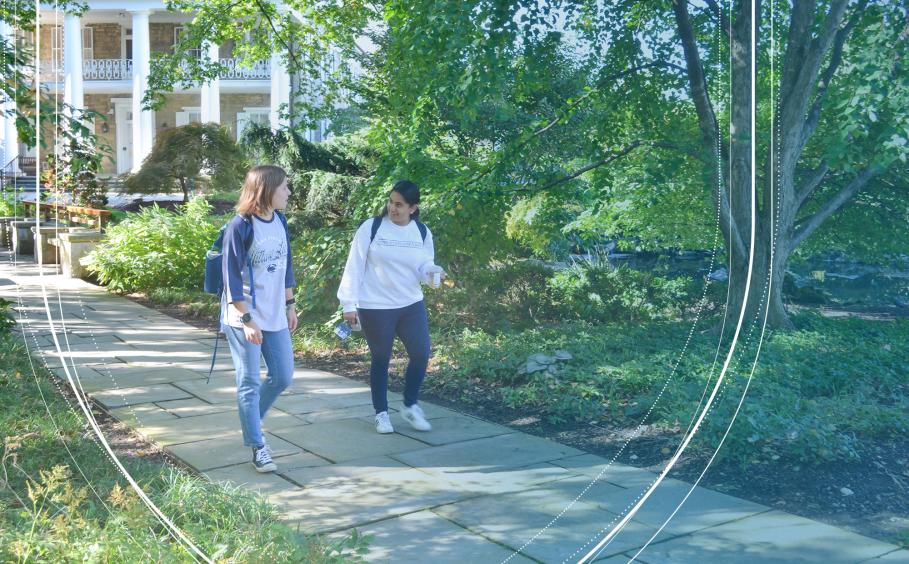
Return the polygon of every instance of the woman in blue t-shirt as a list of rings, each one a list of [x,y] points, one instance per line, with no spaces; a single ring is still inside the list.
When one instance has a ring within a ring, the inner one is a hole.
[[[290,254],[290,239],[285,218],[278,210],[286,207],[290,193],[285,171],[277,166],[265,165],[252,168],[246,176],[237,206],[237,214],[229,223],[224,236],[223,278],[226,282],[221,305],[221,327],[227,338],[236,372],[239,415],[244,445],[253,448],[253,465],[258,472],[271,472],[277,469],[265,442],[261,422],[271,405],[292,380],[294,369],[290,333],[296,329],[298,321],[294,306],[293,292],[295,281]],[[260,361],[263,357],[268,370],[267,377],[263,382],[260,377]]]

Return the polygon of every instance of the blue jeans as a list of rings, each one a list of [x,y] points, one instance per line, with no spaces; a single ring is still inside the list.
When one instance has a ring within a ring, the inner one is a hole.
[[[294,369],[293,354],[289,330],[285,329],[278,331],[262,331],[263,341],[261,345],[256,345],[247,341],[242,328],[226,326],[225,331],[236,371],[239,415],[244,445],[256,448],[264,446],[265,442],[262,431],[261,422],[268,410],[280,394],[292,381]],[[260,374],[260,361],[263,356],[268,370],[266,379],[262,380]]]
[[[424,379],[430,356],[430,342],[427,313],[424,302],[420,301],[407,307],[395,309],[358,309],[358,314],[371,354],[370,380],[373,406],[377,414],[388,409],[387,395],[388,371],[395,334],[400,338],[407,352],[409,359],[405,375],[404,405],[408,407],[417,403],[421,386]]]

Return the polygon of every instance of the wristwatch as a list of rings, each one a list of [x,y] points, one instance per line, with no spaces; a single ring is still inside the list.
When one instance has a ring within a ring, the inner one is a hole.
[[[240,319],[241,321],[244,325],[249,323],[252,319],[252,315],[248,312],[243,314],[242,315]]]

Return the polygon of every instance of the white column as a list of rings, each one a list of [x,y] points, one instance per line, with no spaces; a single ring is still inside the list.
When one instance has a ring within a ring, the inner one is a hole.
[[[151,11],[142,11],[132,12],[133,70],[132,105],[133,121],[133,163],[132,172],[139,171],[144,160],[152,150],[154,139],[154,111],[142,111],[142,99],[147,89],[151,55],[150,47],[149,17]]]
[[[19,148],[17,131],[15,125],[15,119],[16,103],[15,99],[11,99],[4,102],[0,106],[0,119],[2,119],[2,128],[0,128],[0,135],[2,135],[2,159],[0,159],[0,168],[5,167],[9,161],[13,161],[9,169],[0,170],[0,173],[13,172],[18,172],[18,161],[13,159],[18,156]],[[6,42],[9,47],[13,46],[16,40],[13,28],[7,22],[0,22],[0,34]]]
[[[283,104],[285,113],[290,99],[290,77],[286,66],[279,55],[273,54],[271,60],[271,86],[270,93],[271,107],[270,120],[272,129],[277,129],[282,126],[288,126],[289,120],[285,117],[280,117],[279,113]]]
[[[77,110],[84,110],[83,63],[82,30],[81,20],[79,16],[67,14],[64,20],[63,40],[64,44],[64,103]]]
[[[207,123],[211,122],[220,123],[220,78],[216,78],[208,82],[204,83],[201,88],[201,123]],[[207,46],[203,45],[203,54],[211,61],[217,62],[219,59],[219,45],[209,44]]]

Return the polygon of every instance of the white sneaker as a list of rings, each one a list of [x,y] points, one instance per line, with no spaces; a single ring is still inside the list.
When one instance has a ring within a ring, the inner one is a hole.
[[[381,434],[386,434],[393,433],[394,429],[392,425],[387,411],[379,412],[375,417],[375,421],[376,431]]]
[[[415,430],[422,431],[430,431],[432,428],[431,424],[426,420],[425,415],[419,405],[415,403],[411,407],[404,406],[401,412],[402,418],[410,424]]]

